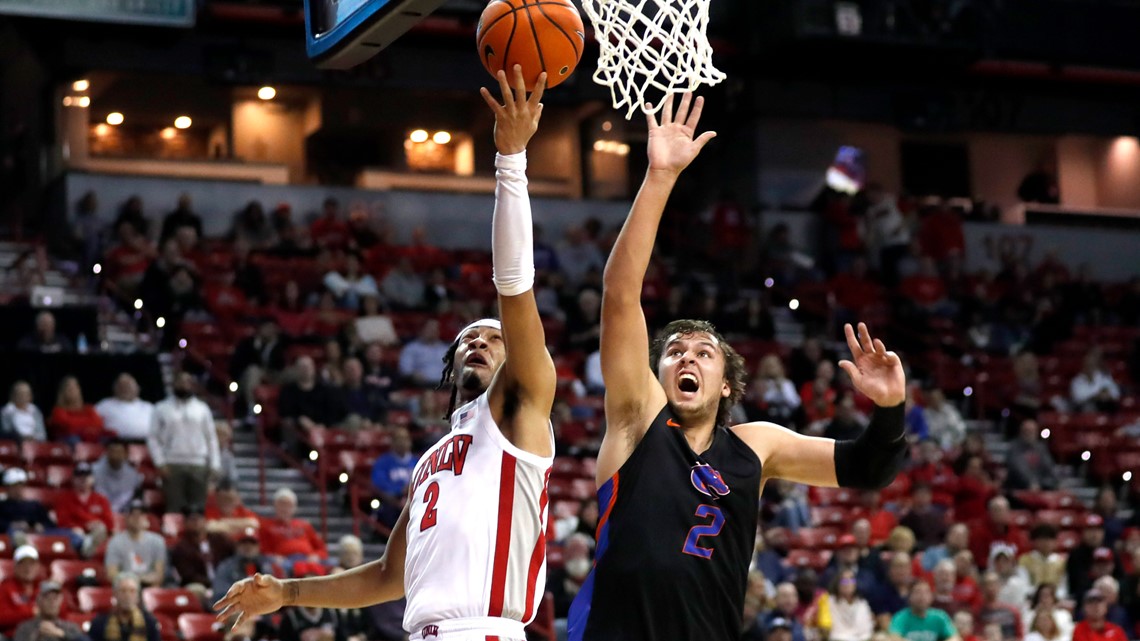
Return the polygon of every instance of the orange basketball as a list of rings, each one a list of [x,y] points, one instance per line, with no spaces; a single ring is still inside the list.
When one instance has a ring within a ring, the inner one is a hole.
[[[527,91],[533,90],[540,74],[544,71],[548,73],[547,86],[554,87],[570,76],[580,61],[584,47],[584,29],[581,17],[570,0],[491,0],[482,14],[477,31],[477,47],[485,68],[494,76],[500,70],[505,70],[511,80],[513,65],[521,65]]]

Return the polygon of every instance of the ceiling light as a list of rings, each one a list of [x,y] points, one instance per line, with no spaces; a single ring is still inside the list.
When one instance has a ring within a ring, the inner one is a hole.
[[[451,140],[451,134],[446,131],[439,131],[433,135],[432,139],[436,144],[443,145],[448,144]]]
[[[258,90],[257,95],[259,99],[268,101],[273,99],[276,95],[276,91],[274,87],[270,86],[263,86]]]
[[[188,129],[192,124],[192,119],[187,116],[180,116],[175,119],[174,123],[174,127],[178,129]]]
[[[77,92],[84,92],[88,90],[90,85],[89,81],[85,79],[81,79],[73,82],[72,85],[73,90]]]
[[[106,119],[106,123],[114,126],[121,125],[124,121],[124,117],[122,113],[118,112],[112,112],[107,115]]]
[[[70,96],[65,96],[62,101],[63,106],[68,107],[72,106],[73,104],[73,98]]]
[[[409,137],[412,142],[417,143],[422,143],[427,141],[429,137],[428,131],[420,129],[416,130],[412,131]]]
[[[79,107],[84,108],[89,107],[90,103],[90,98],[87,96],[82,96],[77,98],[76,103]]]
[[[173,127],[168,127],[163,129],[160,133],[161,138],[165,140],[170,140],[176,137],[177,132]]]
[[[111,132],[111,128],[108,124],[101,123],[96,125],[94,130],[96,135],[100,137],[106,136]]]

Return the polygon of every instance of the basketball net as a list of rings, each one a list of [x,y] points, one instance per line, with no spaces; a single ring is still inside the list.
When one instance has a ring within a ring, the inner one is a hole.
[[[702,84],[715,85],[727,77],[712,65],[712,48],[707,37],[710,0],[582,0],[583,7],[595,30],[600,47],[598,66],[593,78],[596,83],[610,88],[614,109],[626,109],[626,120],[630,119],[638,108],[647,113],[657,113],[669,95],[694,91]],[[662,94],[656,101],[647,100],[646,94],[651,88]]]

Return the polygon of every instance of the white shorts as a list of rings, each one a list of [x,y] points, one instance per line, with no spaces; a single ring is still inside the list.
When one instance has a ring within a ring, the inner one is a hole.
[[[451,619],[422,626],[418,629],[410,631],[410,641],[526,641],[523,622],[496,617],[479,617],[477,618]]]

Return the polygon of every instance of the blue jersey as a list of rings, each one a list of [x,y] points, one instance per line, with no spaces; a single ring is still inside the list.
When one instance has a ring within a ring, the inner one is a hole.
[[[737,639],[740,635],[744,595],[757,527],[761,463],[749,446],[729,430],[717,428],[710,448],[700,456],[692,450],[669,407],[663,408],[622,468],[598,490],[599,516],[595,565],[573,603],[569,615],[569,641],[689,641],[695,639]]]

